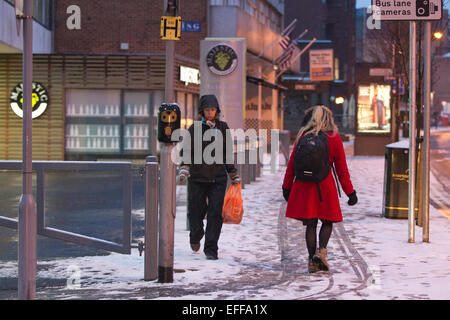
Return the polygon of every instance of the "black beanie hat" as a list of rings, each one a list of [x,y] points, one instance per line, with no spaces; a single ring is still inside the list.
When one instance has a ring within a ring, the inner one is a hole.
[[[198,112],[199,114],[203,112],[205,108],[215,108],[217,109],[217,113],[220,113],[221,112],[218,101],[215,95],[211,94],[212,95],[205,95],[201,96],[199,104]]]

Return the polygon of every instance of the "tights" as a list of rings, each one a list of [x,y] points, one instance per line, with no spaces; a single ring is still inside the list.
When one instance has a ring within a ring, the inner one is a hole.
[[[317,221],[309,223],[306,228],[306,242],[309,255],[309,259],[313,257],[316,251],[316,235]],[[332,232],[332,222],[322,221],[322,225],[319,234],[319,248],[326,248]]]

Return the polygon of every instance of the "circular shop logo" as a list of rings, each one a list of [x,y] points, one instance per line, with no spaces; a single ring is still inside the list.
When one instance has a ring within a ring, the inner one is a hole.
[[[36,118],[43,114],[47,108],[49,101],[49,96],[47,91],[45,87],[41,84],[37,82],[33,82],[32,95],[32,119]],[[20,83],[12,90],[10,98],[10,105],[15,114],[23,119],[23,83]]]
[[[211,49],[208,53],[206,59],[207,65],[211,72],[218,75],[227,75],[233,72],[237,66],[238,60],[237,55],[233,48],[227,45],[223,44],[219,44]]]

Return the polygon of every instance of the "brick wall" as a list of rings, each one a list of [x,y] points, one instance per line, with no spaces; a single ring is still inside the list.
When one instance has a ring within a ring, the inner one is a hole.
[[[126,1],[120,0],[97,1],[87,0],[57,0],[55,4],[55,52],[62,54],[140,54],[165,53],[165,42],[160,39],[160,23],[162,14],[163,0],[130,0]],[[182,32],[182,40],[176,42],[176,54],[195,59],[199,59],[200,41],[206,37],[207,26],[206,24],[207,0],[181,1],[181,19],[187,21],[202,21],[202,32]],[[78,5],[81,10],[81,30],[69,30],[66,25],[66,21],[71,16],[67,12],[67,8],[71,5]],[[129,44],[129,50],[120,50],[120,42],[125,42]]]

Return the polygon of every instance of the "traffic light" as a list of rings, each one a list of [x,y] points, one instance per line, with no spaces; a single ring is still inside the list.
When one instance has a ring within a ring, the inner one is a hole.
[[[179,14],[179,0],[164,0],[164,9],[166,13],[174,16],[178,16]]]

